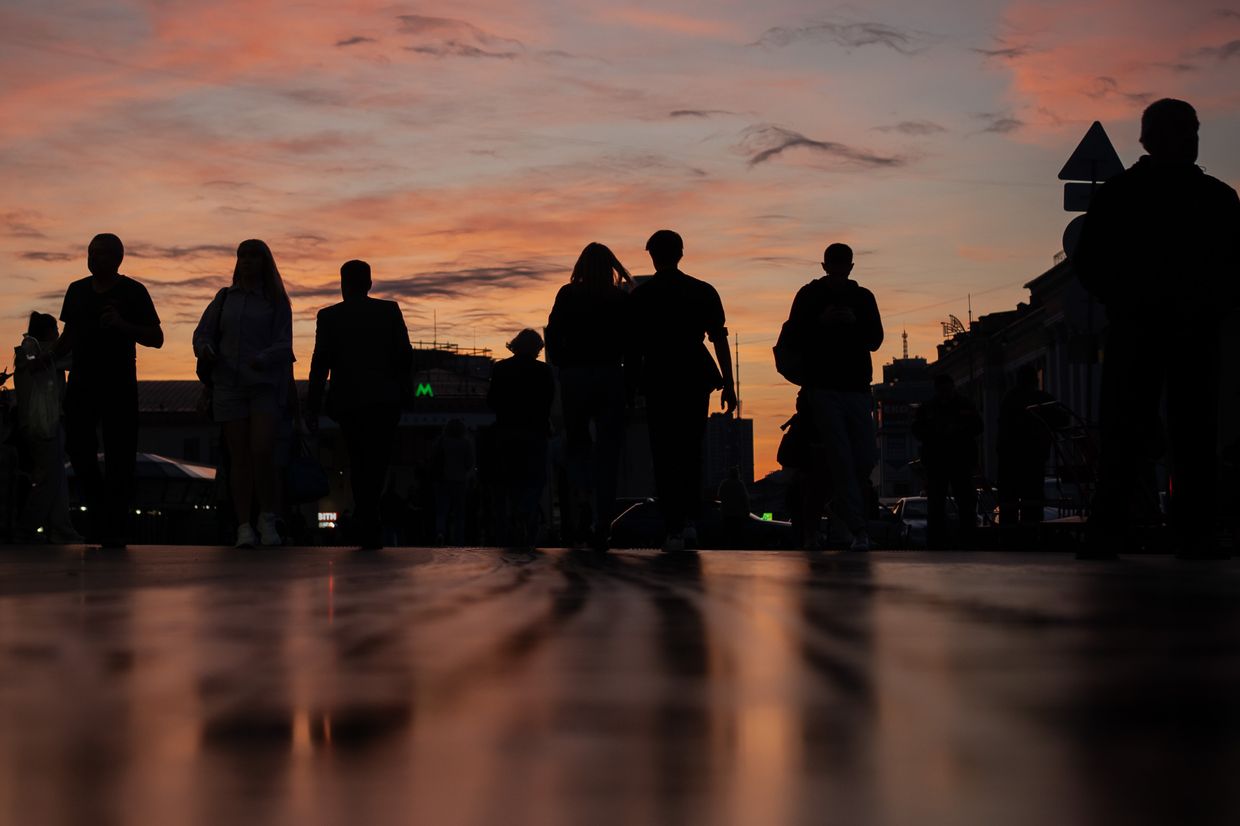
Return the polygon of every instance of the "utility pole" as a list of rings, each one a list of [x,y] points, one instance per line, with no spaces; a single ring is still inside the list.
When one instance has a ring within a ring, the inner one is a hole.
[[[741,418],[741,372],[739,331],[735,339],[735,390],[737,399],[736,410],[736,419]]]

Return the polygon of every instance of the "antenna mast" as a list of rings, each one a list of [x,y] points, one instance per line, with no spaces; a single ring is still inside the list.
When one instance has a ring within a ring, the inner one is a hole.
[[[908,341],[908,337],[907,330],[904,330],[902,334],[903,346],[903,359],[906,360],[909,358]]]
[[[741,416],[741,408],[740,393],[741,389],[740,372],[740,348],[739,333],[737,333],[735,341],[735,387],[737,399],[736,410],[736,416],[739,420]]]

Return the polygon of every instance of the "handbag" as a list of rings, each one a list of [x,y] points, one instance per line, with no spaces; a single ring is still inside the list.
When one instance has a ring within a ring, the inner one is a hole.
[[[286,499],[289,503],[298,505],[316,501],[327,496],[330,491],[330,484],[327,474],[312,453],[305,438],[299,434],[294,437],[292,450],[285,469],[285,487]]]

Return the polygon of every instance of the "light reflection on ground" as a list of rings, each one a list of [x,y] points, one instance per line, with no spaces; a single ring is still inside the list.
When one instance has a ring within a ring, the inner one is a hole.
[[[598,824],[697,823],[986,824],[1240,822],[1240,564],[1189,565],[1155,557],[1092,565],[1057,556],[706,552],[682,555],[399,549],[370,554],[322,549],[240,552],[214,549],[138,548],[123,554],[0,550],[0,823],[394,823]]]

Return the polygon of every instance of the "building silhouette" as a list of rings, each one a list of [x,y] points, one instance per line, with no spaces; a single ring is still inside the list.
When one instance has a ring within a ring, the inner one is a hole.
[[[911,431],[911,424],[918,406],[933,395],[933,385],[930,367],[924,357],[906,357],[893,360],[882,368],[882,381],[872,386],[874,401],[879,460],[872,476],[880,498],[892,498],[920,494],[924,481],[918,473],[919,442]]]

